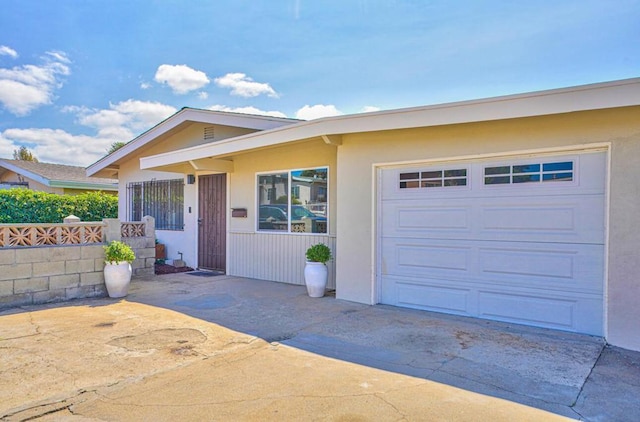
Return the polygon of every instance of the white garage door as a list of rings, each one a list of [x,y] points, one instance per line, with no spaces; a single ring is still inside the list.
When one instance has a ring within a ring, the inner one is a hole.
[[[380,197],[380,226],[378,278],[381,303],[532,325],[599,335],[603,334],[604,196],[606,157],[603,152],[561,156],[546,156],[415,166],[381,170]]]

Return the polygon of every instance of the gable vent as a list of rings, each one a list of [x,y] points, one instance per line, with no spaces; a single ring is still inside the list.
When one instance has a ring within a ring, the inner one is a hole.
[[[214,130],[214,126],[204,127],[204,140],[213,140],[215,136]]]

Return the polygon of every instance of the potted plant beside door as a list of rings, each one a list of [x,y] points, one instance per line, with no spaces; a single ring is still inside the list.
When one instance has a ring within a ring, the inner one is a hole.
[[[328,276],[328,270],[326,264],[332,257],[330,248],[326,245],[322,243],[318,243],[308,248],[306,252],[306,257],[307,261],[305,267],[304,273],[307,290],[310,297],[323,297],[325,293]]]
[[[132,248],[128,245],[120,241],[113,241],[104,247],[105,251],[105,262],[104,273],[105,283],[109,296],[113,298],[119,298],[127,295],[132,273],[131,264],[135,259],[135,254]]]

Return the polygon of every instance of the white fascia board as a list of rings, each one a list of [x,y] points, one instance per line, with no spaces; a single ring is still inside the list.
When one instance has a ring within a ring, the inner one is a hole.
[[[49,183],[51,187],[67,188],[72,189],[102,190],[109,191],[118,191],[118,185],[116,184],[86,183],[87,182],[61,181],[53,180]]]
[[[43,185],[50,186],[50,180],[40,175],[24,169],[9,162],[5,161],[1,161],[0,166],[4,167],[9,170],[15,173],[25,177],[33,180]]]
[[[239,113],[220,112],[196,109],[184,108],[132,140],[116,151],[104,157],[95,163],[86,168],[87,176],[91,176],[121,160],[136,150],[183,123],[189,121],[200,123],[238,127],[259,130],[267,130],[286,125],[294,124],[298,122],[297,120],[267,116],[252,115]]]
[[[170,164],[205,158],[211,158],[270,146],[320,137],[327,135],[339,135],[352,133],[415,128],[539,116],[593,110],[640,105],[640,78],[625,80],[485,99],[386,111],[331,117],[308,121],[274,129],[258,132],[161,154],[140,158],[141,169],[148,169]]]

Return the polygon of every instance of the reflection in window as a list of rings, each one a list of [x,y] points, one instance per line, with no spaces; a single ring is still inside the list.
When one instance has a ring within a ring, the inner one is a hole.
[[[288,203],[288,185],[289,187],[288,173],[277,173],[273,174],[258,175],[258,196],[259,208],[258,217],[259,219],[258,226],[260,230],[266,230],[287,231],[288,227],[287,214],[286,214]]]
[[[399,185],[400,189],[417,188],[432,188],[437,187],[466,186],[467,184],[467,168],[462,169],[440,170],[434,170],[418,172],[399,173]]]
[[[327,233],[328,201],[328,168],[316,168],[273,174],[258,175],[258,197],[259,201],[258,220],[258,229],[262,230],[301,233]]]
[[[502,184],[534,183],[556,181],[573,181],[573,161],[566,161],[568,162],[536,163],[521,165],[506,166],[486,167],[484,170],[484,181],[485,185]]]

